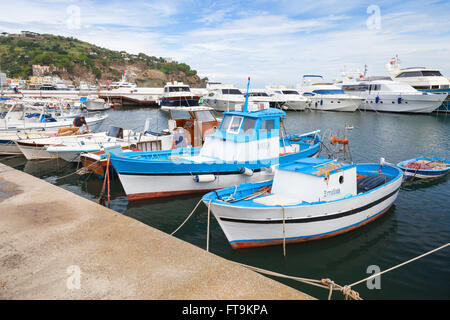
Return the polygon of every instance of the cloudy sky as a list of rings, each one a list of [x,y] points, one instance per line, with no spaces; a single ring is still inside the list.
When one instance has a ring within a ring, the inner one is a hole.
[[[0,0],[0,30],[13,33],[23,30],[69,36],[111,49],[173,58],[180,62],[185,62],[198,71],[200,76],[206,76],[217,81],[245,86],[247,76],[253,77],[252,87],[262,87],[269,84],[296,85],[304,74],[320,74],[330,81],[337,78],[344,69],[348,70],[363,69],[366,63],[370,75],[386,75],[385,65],[395,54],[399,55],[403,67],[414,66],[425,66],[439,69],[450,78],[450,2],[446,0],[390,1],[317,0],[313,1],[283,0],[277,1],[261,0],[244,2],[240,1],[160,0],[154,1],[134,0],[128,1],[104,0],[16,0],[12,1]]]

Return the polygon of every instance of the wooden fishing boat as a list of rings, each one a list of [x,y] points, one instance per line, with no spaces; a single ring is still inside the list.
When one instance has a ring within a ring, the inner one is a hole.
[[[398,194],[402,181],[402,172],[394,166],[383,164],[347,164],[328,159],[318,158],[306,158],[278,167],[273,180],[259,183],[249,183],[210,192],[202,198],[205,205],[209,206],[233,249],[315,240],[334,236],[361,227],[388,212]]]
[[[437,157],[425,157],[421,156],[413,159],[402,161],[396,165],[403,171],[406,180],[417,179],[428,179],[441,177],[447,174],[450,170],[450,161]]]

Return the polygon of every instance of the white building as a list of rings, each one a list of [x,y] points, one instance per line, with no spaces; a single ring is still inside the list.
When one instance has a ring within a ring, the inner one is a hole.
[[[4,73],[0,73],[0,87],[8,87],[6,74]]]

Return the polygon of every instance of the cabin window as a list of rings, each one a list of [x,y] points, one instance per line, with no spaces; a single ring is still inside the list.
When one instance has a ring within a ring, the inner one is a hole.
[[[274,120],[265,120],[263,121],[262,121],[260,129],[262,131],[270,131],[274,130]]]
[[[190,91],[189,87],[169,87],[169,92],[190,92]]]
[[[442,74],[438,71],[422,71],[422,75],[425,76],[442,76]]]
[[[196,117],[198,121],[209,122],[215,121],[215,119],[211,112],[207,110],[202,110],[204,111],[199,111],[195,112]]]
[[[290,94],[298,95],[300,94],[296,91],[292,90],[285,90],[284,89],[283,94],[289,95]]]
[[[248,135],[252,135],[254,131],[256,122],[256,119],[248,118],[246,118],[243,125],[242,130],[243,134]]]
[[[222,94],[227,94],[238,95],[242,95],[242,92],[238,89],[222,89]]]
[[[422,72],[418,71],[413,71],[415,72],[404,72],[398,75],[396,78],[411,77],[420,77],[422,76]]]
[[[187,111],[183,110],[177,110],[173,109],[169,111],[173,120],[182,119],[192,119],[192,118],[191,114]]]
[[[242,123],[243,119],[243,117],[235,116],[233,116],[231,120],[231,123],[228,129],[228,132],[233,133],[238,133]]]

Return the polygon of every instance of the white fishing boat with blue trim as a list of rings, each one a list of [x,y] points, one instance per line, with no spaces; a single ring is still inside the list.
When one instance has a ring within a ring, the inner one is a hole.
[[[450,161],[443,158],[437,157],[425,157],[421,156],[413,159],[403,161],[398,163],[397,166],[404,172],[404,176],[406,180],[415,179],[429,179],[442,177],[450,172]]]
[[[275,166],[318,154],[320,150],[320,136],[318,131],[301,135],[285,136],[282,126],[282,120],[286,114],[283,110],[268,108],[268,104],[254,104],[248,105],[248,90],[246,100],[241,110],[225,112],[219,129],[214,133],[205,136],[205,141],[202,147],[194,148],[184,148],[167,151],[114,153],[111,154],[111,162],[117,172],[128,199],[135,200],[211,191],[248,182],[256,182],[272,180]]]
[[[306,158],[284,165],[280,165],[273,180],[259,183],[249,183],[208,193],[202,198],[216,218],[231,245],[235,249],[306,241],[330,237],[361,227],[388,212],[397,197],[402,181],[402,171],[395,167],[384,163],[378,164],[346,164],[334,160],[319,158]]]

